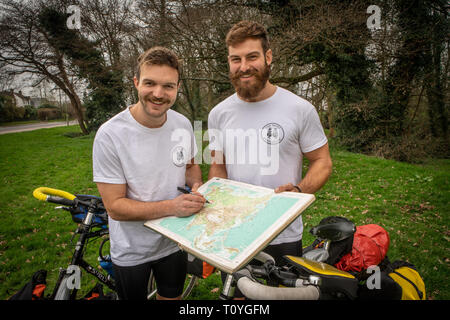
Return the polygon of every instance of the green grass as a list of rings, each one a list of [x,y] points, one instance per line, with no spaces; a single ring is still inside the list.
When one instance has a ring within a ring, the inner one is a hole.
[[[406,164],[347,152],[331,145],[334,171],[328,183],[316,195],[316,200],[303,214],[305,229],[303,240],[305,246],[314,240],[308,231],[324,217],[332,215],[341,215],[354,221],[357,225],[375,223],[385,228],[390,234],[391,244],[388,254],[391,260],[407,260],[416,265],[425,282],[429,299],[450,299],[449,276],[450,249],[449,208],[450,192],[449,188],[450,160],[431,160],[422,165]],[[0,195],[0,299],[6,299],[23,286],[37,269],[48,269],[48,294],[55,283],[59,267],[66,267],[73,251],[70,241],[75,225],[66,212],[53,209],[54,205],[37,201],[32,195],[32,191],[38,186],[46,186],[65,190],[74,193],[99,194],[92,180],[91,160],[93,136],[71,137],[69,133],[79,130],[74,126],[0,135]],[[220,293],[221,283],[217,273],[207,279],[199,281],[192,294],[191,299],[217,299]],[[93,245],[87,254],[89,262],[96,264],[98,246]],[[81,287],[88,290],[95,284],[91,277],[85,277]],[[206,180],[208,165],[202,164],[202,172]]]

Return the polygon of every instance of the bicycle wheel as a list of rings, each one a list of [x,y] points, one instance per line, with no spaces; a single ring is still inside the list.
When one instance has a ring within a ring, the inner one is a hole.
[[[193,275],[188,274],[185,283],[185,288],[184,286],[183,292],[181,296],[181,299],[185,299],[189,296],[193,289],[197,281],[198,277]],[[147,299],[149,300],[156,299],[156,295],[157,291],[155,278],[154,277],[153,271],[152,269],[149,279],[147,293],[148,291]]]

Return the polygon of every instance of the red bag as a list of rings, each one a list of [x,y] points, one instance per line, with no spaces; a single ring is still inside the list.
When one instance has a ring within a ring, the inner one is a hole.
[[[388,250],[390,241],[389,236],[386,230],[380,226],[375,224],[369,224],[367,225],[357,226],[353,241],[352,251],[344,256],[342,258],[335,266],[337,268],[344,271],[349,271],[360,272],[373,265],[378,265],[384,258]]]

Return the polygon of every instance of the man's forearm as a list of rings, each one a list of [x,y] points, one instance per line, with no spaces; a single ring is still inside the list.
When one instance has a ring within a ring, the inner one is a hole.
[[[203,182],[202,178],[202,174],[200,166],[197,164],[191,164],[186,167],[186,175],[185,173],[186,179],[186,183],[189,187],[193,188],[191,187],[196,183],[200,184],[200,186]]]
[[[331,160],[327,159],[320,159],[311,163],[305,176],[298,185],[303,192],[312,194],[316,192],[321,189],[324,184],[326,183],[330,176],[332,171],[332,165]]]
[[[142,221],[155,219],[164,217],[169,216],[174,214],[174,210],[170,200],[159,201],[151,202],[144,202],[130,199],[125,197],[114,200],[107,208],[108,213],[112,219],[119,221]]]
[[[208,175],[208,179],[210,179],[214,177],[224,178],[226,179],[228,178],[226,169],[225,165],[223,165],[211,164],[209,173]]]
[[[225,157],[221,151],[217,151],[213,150],[211,153],[211,158],[212,162],[210,166],[208,177],[208,179],[215,177],[223,178],[227,179],[228,177],[226,169],[225,161]]]

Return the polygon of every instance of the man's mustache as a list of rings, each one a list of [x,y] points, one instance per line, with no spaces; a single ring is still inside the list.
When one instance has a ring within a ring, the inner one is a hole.
[[[230,75],[231,79],[232,80],[236,80],[240,78],[241,77],[245,76],[249,76],[258,75],[258,70],[254,68],[252,68],[244,72],[240,71],[234,73]]]
[[[170,103],[170,100],[165,98],[157,98],[151,95],[149,95],[144,97],[146,101],[147,100],[148,100],[153,103],[159,103],[157,104],[164,103]]]

